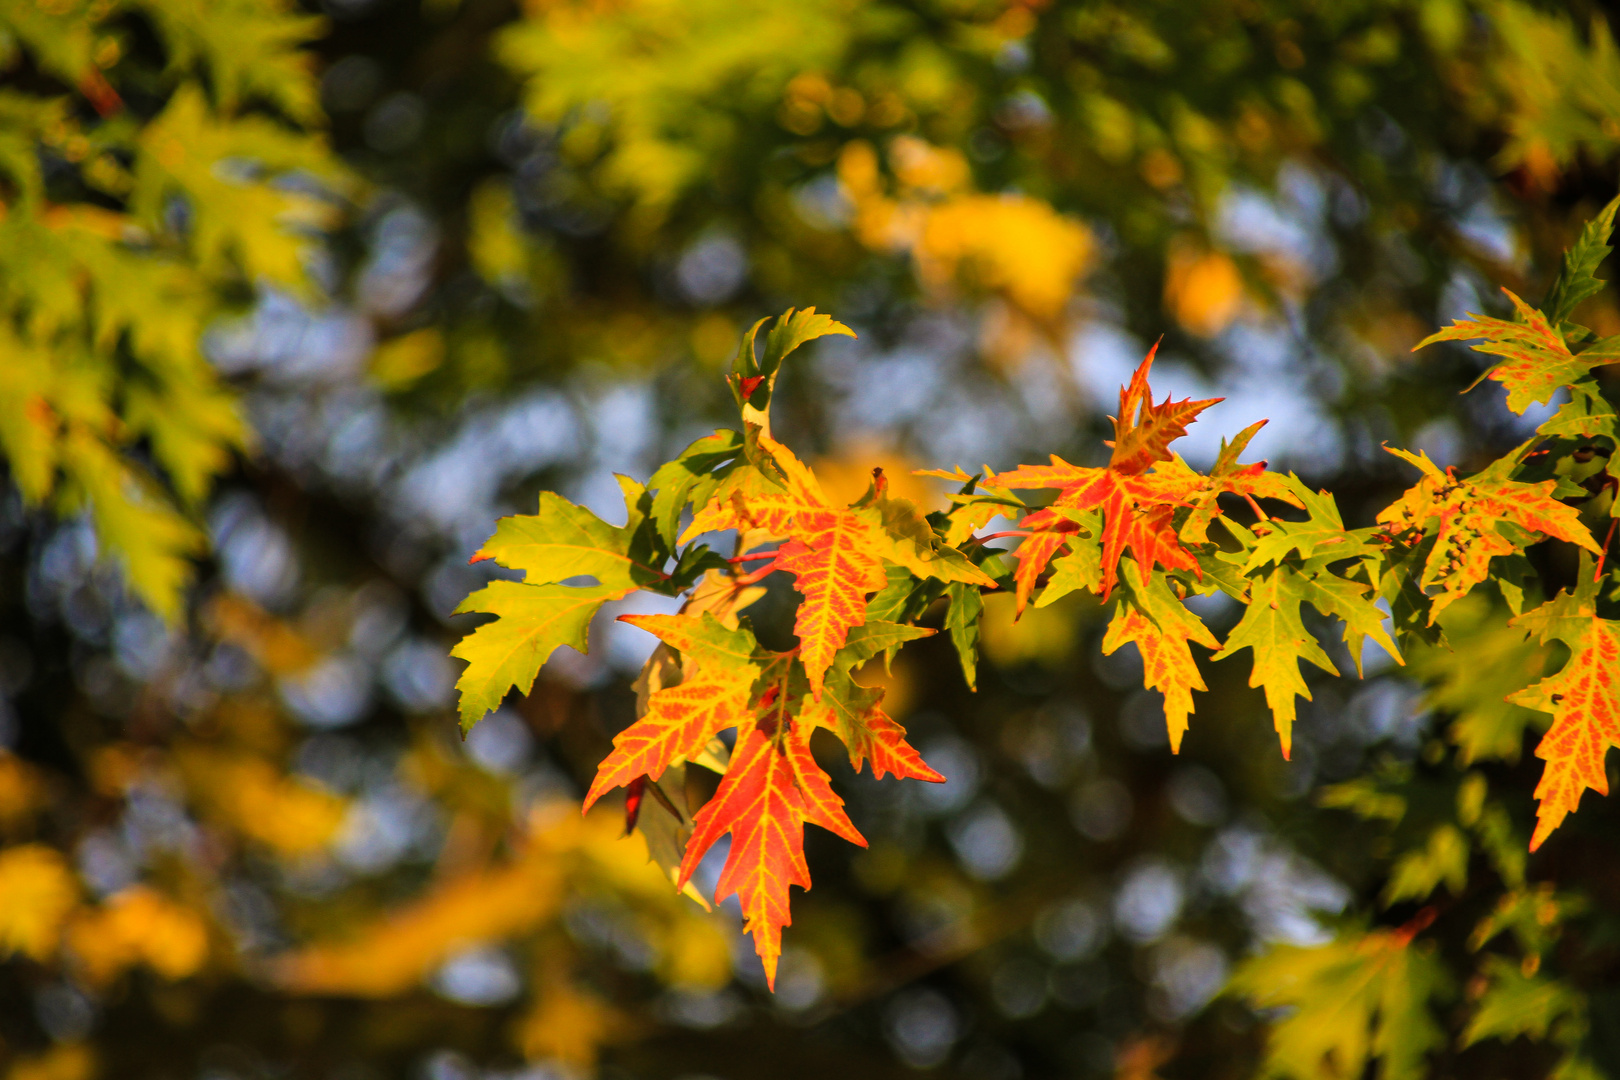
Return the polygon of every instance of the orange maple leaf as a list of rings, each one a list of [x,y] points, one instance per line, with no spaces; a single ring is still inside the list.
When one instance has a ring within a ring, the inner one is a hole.
[[[879,528],[851,509],[832,506],[812,473],[788,448],[761,431],[756,437],[761,450],[780,473],[780,483],[771,483],[752,470],[698,511],[685,536],[718,529],[738,529],[787,540],[778,551],[774,567],[795,575],[795,588],[803,595],[794,626],[812,695],[819,700],[828,668],[852,627],[864,624],[866,596],[885,587],[887,578],[880,552],[891,546]]]
[[[791,924],[789,890],[793,884],[808,890],[812,883],[804,854],[803,829],[806,822],[817,824],[864,848],[866,841],[845,814],[842,801],[831,789],[828,777],[814,760],[808,741],[813,726],[788,714],[787,694],[776,687],[765,714],[742,730],[724,778],[714,796],[697,814],[680,872],[680,885],[684,885],[713,844],[729,831],[733,841],[714,893],[717,903],[737,894],[746,920],[745,931],[752,934],[772,990],[781,948],[781,928]]]
[[[874,778],[881,779],[887,774],[941,783],[946,778],[926,764],[906,739],[905,729],[882,709],[883,688],[863,686],[854,682],[847,671],[833,669],[821,701],[806,706],[802,716],[805,721],[827,728],[845,744],[852,767],[858,774],[864,761],[870,761]]]
[[[1019,527],[1034,532],[1018,548],[1015,576],[1017,609],[1021,612],[1050,559],[1069,542],[1076,525],[1062,510],[1103,510],[1102,596],[1106,600],[1117,581],[1117,562],[1127,549],[1134,555],[1144,586],[1155,565],[1198,571],[1197,561],[1180,543],[1170,522],[1175,509],[1205,480],[1189,470],[1147,473],[1154,464],[1172,460],[1169,444],[1186,433],[1186,426],[1201,412],[1222,399],[1153,402],[1147,378],[1158,345],[1154,346],[1121,393],[1111,459],[1107,468],[1077,467],[1053,455],[1049,466],[1025,466],[987,478],[987,482],[1006,489],[1048,488],[1061,491],[1052,506],[1024,515]]]
[[[1571,657],[1560,671],[1507,699],[1514,703],[1553,714],[1553,722],[1534,752],[1547,763],[1534,795],[1539,800],[1537,825],[1529,846],[1534,852],[1578,805],[1581,796],[1588,787],[1606,796],[1609,790],[1605,762],[1607,749],[1620,744],[1620,623],[1599,618],[1595,612],[1596,586],[1589,561],[1582,557],[1581,582],[1574,595],[1562,593],[1556,599],[1513,620],[1513,624],[1538,633],[1543,644],[1556,637],[1569,645]]]
[[[728,628],[711,615],[625,615],[621,620],[651,632],[679,651],[696,670],[676,684],[650,694],[645,715],[614,738],[614,750],[601,762],[582,809],[587,810],[606,792],[646,776],[656,780],[671,763],[699,755],[716,733],[749,720],[752,688],[762,669],[751,660],[755,647],[752,635],[745,630]]]

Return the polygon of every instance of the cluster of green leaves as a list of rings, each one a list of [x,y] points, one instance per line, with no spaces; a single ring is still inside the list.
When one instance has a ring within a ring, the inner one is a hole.
[[[22,497],[65,514],[88,511],[103,551],[118,561],[133,592],[165,617],[176,617],[203,539],[194,516],[218,476],[250,439],[234,397],[200,351],[205,329],[262,285],[304,290],[306,247],[334,209],[320,186],[338,181],[341,172],[312,128],[319,121],[313,78],[302,44],[321,31],[321,20],[293,13],[276,0],[173,2],[0,5],[0,49],[7,65],[31,73],[0,91],[0,171],[4,217],[0,221],[0,445]]]

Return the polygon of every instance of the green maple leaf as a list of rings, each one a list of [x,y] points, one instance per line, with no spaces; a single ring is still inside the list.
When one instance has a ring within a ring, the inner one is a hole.
[[[947,590],[949,601],[945,621],[945,627],[958,656],[969,690],[976,690],[976,674],[981,618],[983,610],[982,594],[977,587],[961,583],[952,583]]]
[[[1502,760],[1512,763],[1519,759],[1527,729],[1544,725],[1544,716],[1507,700],[1510,695],[1539,680],[1545,669],[1548,650],[1492,616],[1491,604],[1482,597],[1471,597],[1447,610],[1444,622],[1449,648],[1422,647],[1412,655],[1412,673],[1430,685],[1423,705],[1454,717],[1446,732],[1465,766],[1481,760]]]
[[[1484,957],[1482,974],[1489,980],[1461,1037],[1461,1046],[1468,1047],[1488,1038],[1508,1042],[1523,1035],[1535,1041],[1545,1041],[1561,1023],[1573,1029],[1561,1032],[1564,1041],[1576,1041],[1586,1028],[1586,997],[1572,986],[1540,973],[1525,975],[1520,965],[1496,954]]]
[[[1301,598],[1309,602],[1321,613],[1339,618],[1344,623],[1344,641],[1357,667],[1358,676],[1362,674],[1362,648],[1365,640],[1370,637],[1399,664],[1404,665],[1405,659],[1383,625],[1386,615],[1373,599],[1371,586],[1336,575],[1326,569],[1326,561],[1337,561],[1341,556],[1335,554],[1308,561],[1298,583]]]
[[[1595,272],[1612,250],[1608,242],[1613,230],[1617,210],[1620,206],[1620,196],[1608,203],[1598,215],[1586,223],[1575,243],[1564,254],[1560,271],[1541,306],[1552,325],[1562,326],[1582,301],[1600,292],[1605,282],[1595,276]]]
[[[1350,531],[1345,528],[1336,500],[1328,492],[1315,492],[1290,473],[1289,488],[1310,515],[1306,521],[1300,522],[1273,519],[1266,523],[1263,536],[1257,526],[1255,531],[1258,538],[1243,567],[1245,575],[1270,562],[1279,562],[1294,551],[1307,559],[1323,554],[1332,561],[1376,556],[1376,551],[1368,542],[1374,529]]]
[[[1442,961],[1423,943],[1413,943],[1410,932],[1382,930],[1363,934],[1351,931],[1317,948],[1281,944],[1239,966],[1227,988],[1262,1009],[1288,1008],[1293,1011],[1269,1025],[1262,1076],[1301,1080],[1326,1080],[1363,1076],[1370,1059],[1376,1061],[1378,1080],[1419,1080],[1426,1075],[1425,1055],[1445,1044],[1445,1034],[1431,1015],[1430,1001],[1450,995],[1450,981]]]
[[[456,684],[460,695],[461,726],[464,733],[498,705],[510,689],[527,691],[551,653],[565,644],[585,654],[590,620],[603,603],[625,596],[633,587],[594,586],[574,587],[557,584],[534,585],[498,580],[470,595],[456,608],[456,613],[487,613],[500,617],[477,628],[454,647],[450,654],[469,663]]]
[[[1288,565],[1279,565],[1252,580],[1249,606],[1221,649],[1211,659],[1222,660],[1245,648],[1252,649],[1253,667],[1249,686],[1262,688],[1273,715],[1285,759],[1291,754],[1291,729],[1296,716],[1296,696],[1311,700],[1311,693],[1300,671],[1300,661],[1308,661],[1331,674],[1339,673],[1301,619],[1300,605],[1307,597],[1309,579]]]
[[[473,557],[474,562],[492,559],[502,566],[526,572],[525,581],[532,585],[554,583],[581,576],[594,577],[601,586],[625,589],[657,587],[668,578],[661,569],[669,551],[647,517],[652,498],[633,480],[619,476],[628,514],[625,526],[612,526],[588,510],[550,491],[540,493],[538,511],[532,515],[515,515],[499,519],[496,531]]]
[[[717,469],[737,459],[743,450],[743,436],[736,431],[722,429],[689,445],[673,460],[660,467],[648,481],[648,487],[654,491],[651,515],[666,546],[673,547],[677,538],[681,513],[687,505],[705,505],[724,477]]]

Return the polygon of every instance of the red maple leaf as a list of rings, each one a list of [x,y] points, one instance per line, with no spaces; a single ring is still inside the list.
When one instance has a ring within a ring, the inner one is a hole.
[[[989,478],[986,482],[1010,489],[1048,488],[1061,491],[1052,505],[1025,515],[1019,528],[1033,532],[1017,550],[1019,564],[1015,574],[1017,604],[1020,612],[1051,558],[1070,540],[1077,525],[1061,510],[1103,510],[1102,596],[1106,599],[1117,581],[1118,560],[1128,549],[1137,562],[1144,586],[1155,565],[1198,571],[1196,560],[1181,544],[1170,522],[1174,511],[1204,479],[1192,473],[1148,473],[1153,464],[1172,460],[1169,444],[1186,433],[1186,426],[1202,411],[1222,399],[1153,402],[1147,378],[1156,350],[1156,344],[1121,393],[1111,460],[1106,468],[1075,466],[1054,455],[1049,466],[1024,466]]]
[[[729,831],[733,841],[716,887],[715,902],[737,895],[772,990],[781,948],[781,929],[790,924],[789,891],[794,884],[807,890],[812,883],[804,854],[803,829],[805,822],[815,823],[864,848],[866,842],[844,812],[842,800],[831,790],[827,776],[815,761],[808,743],[812,725],[789,715],[787,693],[773,693],[762,717],[742,729],[728,768],[715,796],[697,813],[680,872],[680,885],[684,885],[713,844]]]

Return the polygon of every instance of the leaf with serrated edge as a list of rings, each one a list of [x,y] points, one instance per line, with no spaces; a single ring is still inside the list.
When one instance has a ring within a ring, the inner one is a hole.
[[[1590,349],[1573,356],[1560,331],[1547,318],[1504,287],[1522,322],[1515,322],[1471,314],[1467,320],[1460,320],[1419,342],[1414,351],[1436,342],[1454,340],[1480,342],[1471,346],[1476,351],[1504,358],[1476,380],[1493,379],[1508,388],[1507,406],[1520,415],[1533,403],[1546,404],[1560,388],[1575,382],[1597,366],[1614,363],[1617,359],[1609,349]]]
[[[918,753],[905,739],[905,729],[880,708],[885,691],[879,687],[864,687],[854,682],[846,669],[829,672],[825,691],[820,701],[807,704],[801,714],[801,720],[829,729],[845,746],[853,769],[858,773],[864,761],[870,761],[874,778],[881,779],[887,774],[944,783],[944,777],[924,763]]]
[[[1600,292],[1605,283],[1594,274],[1612,249],[1609,244],[1620,200],[1618,196],[1612,200],[1592,219],[1585,224],[1575,243],[1564,253],[1560,271],[1541,306],[1552,325],[1557,326],[1567,321],[1582,301]]]
[[[524,571],[526,583],[538,586],[581,576],[595,577],[601,586],[632,588],[655,583],[664,577],[660,568],[638,560],[636,556],[652,557],[653,551],[639,552],[633,550],[638,525],[636,504],[642,493],[638,484],[625,488],[630,519],[624,527],[611,526],[585,507],[578,506],[551,491],[541,492],[537,514],[500,518],[496,531],[470,561],[494,560],[501,566]]]
[[[1300,1078],[1365,1076],[1369,1057],[1379,1060],[1379,1080],[1418,1080],[1427,1075],[1425,1055],[1445,1045],[1445,1033],[1433,1018],[1429,1002],[1450,990],[1446,968],[1433,951],[1413,948],[1410,930],[1377,930],[1364,933],[1349,929],[1327,944],[1310,946],[1278,944],[1238,965],[1228,988],[1260,1009],[1277,1011],[1266,1034],[1264,1072],[1267,1076]]]
[[[977,588],[961,583],[952,583],[947,590],[949,599],[945,620],[945,626],[959,659],[965,680],[970,690],[976,690],[976,675],[978,648],[980,636],[980,620],[983,609],[982,595]]]
[[[732,833],[732,844],[716,886],[715,903],[737,894],[746,920],[745,932],[752,934],[772,990],[781,948],[781,928],[791,924],[789,886],[809,889],[811,881],[803,846],[804,823],[815,823],[864,848],[866,841],[849,820],[809,747],[810,724],[773,712],[742,729],[728,769],[714,797],[698,812],[681,871],[682,883],[689,879],[709,849],[726,833]]]
[[[625,596],[633,587],[573,587],[556,584],[534,585],[499,580],[465,598],[455,613],[483,612],[500,617],[477,628],[451,650],[451,655],[469,662],[459,681],[461,726],[464,732],[499,705],[509,689],[526,692],[551,654],[564,644],[586,653],[589,621],[604,602]]]
[[[1291,729],[1296,716],[1296,697],[1312,698],[1299,666],[1302,659],[1336,676],[1337,670],[1303,623],[1298,609],[1302,600],[1302,576],[1287,566],[1277,566],[1252,580],[1250,604],[1214,660],[1222,660],[1245,648],[1252,649],[1253,669],[1248,685],[1264,689],[1268,707],[1272,710],[1284,757],[1291,755]]]
[[[1171,752],[1177,754],[1193,708],[1191,692],[1208,690],[1188,645],[1190,641],[1216,651],[1221,645],[1200,619],[1172,594],[1162,576],[1154,576],[1146,587],[1137,586],[1126,574],[1128,595],[1120,598],[1102,644],[1102,653],[1110,655],[1127,642],[1135,642],[1142,657],[1144,686],[1162,693]]]
[[[1507,522],[1529,531],[1564,540],[1597,554],[1600,549],[1588,529],[1580,520],[1579,511],[1554,499],[1555,479],[1533,484],[1506,479],[1507,467],[1500,463],[1464,481],[1440,470],[1424,455],[1390,450],[1423,471],[1418,483],[1377,517],[1392,532],[1411,530],[1426,534],[1430,520],[1439,522],[1435,540],[1418,583],[1424,590],[1438,585],[1441,591],[1433,600],[1428,622],[1488,577],[1490,559],[1521,550],[1496,527]]]
[[[700,615],[624,615],[620,620],[649,631],[682,654],[682,681],[649,695],[646,715],[613,738],[613,751],[602,761],[582,807],[587,811],[605,792],[644,776],[656,780],[671,763],[685,760],[702,752],[711,738],[723,730],[744,723],[750,716],[749,706],[753,685],[762,670],[753,660],[757,647],[752,634],[743,629],[729,629],[707,613]]]
[[[1620,744],[1620,623],[1596,616],[1596,589],[1589,560],[1583,557],[1579,572],[1582,583],[1573,594],[1564,592],[1552,601],[1514,619],[1511,624],[1536,635],[1543,644],[1555,639],[1565,642],[1572,655],[1561,670],[1509,698],[1513,703],[1552,714],[1554,721],[1534,752],[1547,763],[1534,794],[1539,801],[1537,825],[1529,847],[1534,852],[1577,806],[1586,788],[1609,794],[1605,759],[1608,748]]]
[[[676,541],[680,515],[689,503],[699,506],[706,504],[714,486],[719,482],[714,475],[715,468],[734,459],[742,452],[743,437],[739,432],[723,429],[692,443],[676,458],[660,467],[649,480],[648,487],[653,491],[652,516],[666,545],[673,546]]]

